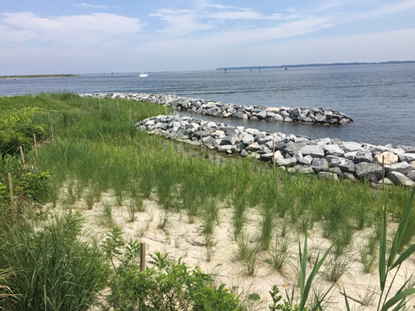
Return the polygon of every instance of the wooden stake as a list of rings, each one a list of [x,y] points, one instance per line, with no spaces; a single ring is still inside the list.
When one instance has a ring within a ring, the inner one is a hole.
[[[384,181],[385,177],[385,169],[384,158],[384,154],[382,157],[382,184],[383,190],[385,185],[385,179]]]
[[[141,271],[145,271],[146,261],[145,263],[146,251],[146,245],[145,243],[141,243],[141,252],[140,269]]]
[[[25,162],[24,155],[23,151],[22,146],[19,146],[21,158],[23,165],[23,169],[25,169]]]
[[[53,146],[54,141],[53,126],[52,124],[51,127],[51,140]]]
[[[130,107],[129,114],[129,122],[131,126],[132,112],[132,107]]]
[[[203,146],[202,135],[202,124],[200,127],[200,138],[201,148]]]
[[[12,182],[11,173],[8,173],[9,190],[10,196],[11,208],[13,215],[14,213],[14,208],[13,193],[13,189]]]
[[[35,147],[36,160],[37,162],[39,161],[38,158],[37,141],[36,143],[36,134],[33,134],[34,147]]]
[[[275,174],[275,141],[273,138],[273,170]]]

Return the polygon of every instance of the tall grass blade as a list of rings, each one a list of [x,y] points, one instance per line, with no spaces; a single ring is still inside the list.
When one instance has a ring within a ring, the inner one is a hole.
[[[345,291],[344,289],[343,293],[345,300],[346,310],[349,311],[350,311],[350,307],[348,301],[348,299]]]
[[[396,233],[393,241],[391,250],[388,261],[388,267],[391,267],[393,264],[398,251],[399,250],[401,246],[402,240],[404,236],[410,215],[411,209],[415,196],[415,189],[414,189],[407,204],[403,213]]]
[[[300,283],[300,293],[303,293],[304,289],[305,280],[306,276],[307,256],[307,230],[305,230],[305,237],[304,246],[304,250],[302,253],[301,249],[301,245],[299,241],[299,251],[301,268]]]
[[[410,288],[412,289],[408,289],[402,292],[401,292],[390,299],[384,304],[381,310],[381,311],[385,311],[397,303],[404,300],[407,297],[411,295],[415,294],[415,288]]]
[[[408,248],[408,249],[404,251],[401,255],[396,261],[390,268],[390,270],[394,269],[395,267],[399,265],[404,261],[411,255],[415,252],[415,243]]]
[[[333,247],[334,244],[332,244],[323,255],[320,260],[318,255],[316,261],[317,262],[314,266],[312,271],[307,280],[304,290],[301,290],[301,294],[300,311],[304,310],[305,304],[308,298],[309,293],[315,276],[323,263],[325,259]],[[300,255],[301,265],[301,285],[304,286],[304,283],[306,274],[307,256],[306,257],[307,250],[306,245],[307,247],[307,230],[305,236],[305,240],[304,251],[301,258]],[[331,287],[324,296],[325,297],[331,289]]]

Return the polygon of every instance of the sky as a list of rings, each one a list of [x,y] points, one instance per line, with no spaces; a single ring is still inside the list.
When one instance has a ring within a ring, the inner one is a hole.
[[[0,0],[0,75],[5,75],[122,72],[138,72],[212,70],[219,67],[262,66],[346,62],[371,62],[415,60],[415,0],[203,0]]]

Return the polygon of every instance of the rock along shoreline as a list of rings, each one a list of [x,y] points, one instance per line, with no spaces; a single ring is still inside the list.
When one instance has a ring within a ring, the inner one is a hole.
[[[285,107],[272,107],[256,105],[239,105],[206,100],[189,98],[173,95],[165,95],[134,93],[93,93],[91,94],[80,94],[80,96],[85,97],[121,99],[127,99],[155,103],[161,105],[170,106],[179,111],[187,111],[202,114],[200,115],[227,118],[234,118],[250,120],[286,122],[299,122],[309,124],[338,125],[343,125],[354,121],[351,117],[338,111],[322,108],[303,108],[297,107],[293,108]]]
[[[316,174],[320,177],[335,180],[340,178],[352,180],[369,180],[374,188],[381,187],[383,175],[382,164],[383,158],[385,166],[384,185],[402,185],[411,187],[415,185],[415,146],[372,145],[367,143],[348,142],[328,138],[316,139],[277,132],[272,133],[242,126],[234,126],[227,124],[201,120],[196,118],[160,115],[143,120],[136,124],[139,129],[168,138],[198,146],[202,145],[210,149],[220,152],[254,158],[263,161],[275,162],[279,167],[293,173]],[[157,103],[180,108],[186,100],[192,100],[172,95],[134,94],[100,94],[86,94],[80,95],[86,97],[111,98],[124,98]],[[209,101],[204,101],[206,105],[211,105]],[[207,109],[201,106],[196,109]],[[204,100],[198,100],[201,104]]]

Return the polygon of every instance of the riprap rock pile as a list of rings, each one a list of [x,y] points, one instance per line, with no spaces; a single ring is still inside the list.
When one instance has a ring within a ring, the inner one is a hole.
[[[170,106],[180,111],[188,111],[198,113],[202,115],[209,116],[227,118],[234,118],[254,120],[297,122],[312,124],[341,125],[353,122],[353,119],[347,115],[338,111],[322,108],[307,108],[271,107],[256,105],[239,105],[206,100],[189,98],[173,95],[163,95],[135,93],[95,93],[91,94],[81,94],[81,96],[86,97],[121,99],[127,99],[154,103],[162,105]]]
[[[353,142],[345,142],[335,139],[326,138],[320,139],[312,139],[302,136],[288,135],[281,133],[270,133],[251,128],[237,127],[221,123],[210,122],[188,117],[168,116],[163,115],[146,119],[136,124],[141,129],[170,138],[196,145],[202,144],[208,148],[227,153],[250,157],[265,161],[275,161],[278,166],[286,167],[288,171],[308,174],[315,173],[324,178],[366,179],[377,185],[382,179],[382,159],[384,159],[386,175],[385,184],[401,184],[413,187],[415,179],[415,147],[403,146],[394,148],[392,145],[378,146]]]

